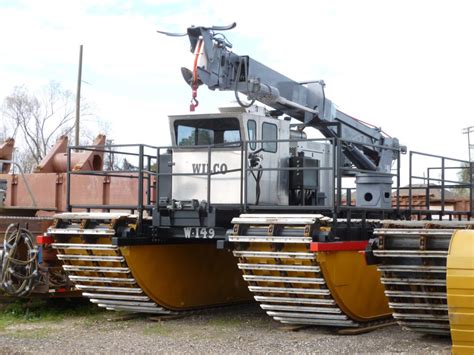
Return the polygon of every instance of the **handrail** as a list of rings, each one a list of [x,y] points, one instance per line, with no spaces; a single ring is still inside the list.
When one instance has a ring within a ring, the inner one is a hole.
[[[329,147],[332,160],[328,166],[308,167],[294,167],[286,166],[264,167],[258,168],[264,171],[283,171],[310,170],[332,172],[331,190],[325,191],[332,200],[332,204],[319,207],[333,210],[335,215],[342,211],[355,207],[343,202],[343,191],[353,190],[353,187],[347,188],[342,186],[345,181],[343,177],[354,175],[358,173],[368,173],[372,175],[391,176],[397,180],[392,189],[394,199],[393,212],[402,213],[418,212],[413,204],[413,198],[414,180],[422,178],[415,173],[413,166],[413,157],[424,156],[442,159],[440,166],[429,168],[447,171],[456,167],[447,166],[449,162],[464,162],[463,160],[410,151],[409,157],[409,183],[407,187],[400,187],[401,166],[400,159],[402,151],[393,147],[386,147],[375,144],[366,146],[391,150],[398,155],[397,164],[391,172],[371,171],[342,166],[343,157],[342,150],[342,142],[351,142],[355,144],[359,142],[337,138],[300,138],[242,141],[196,146],[153,146],[141,144],[127,144],[96,147],[90,146],[69,147],[69,149],[77,149],[89,150],[96,149],[118,155],[133,156],[132,162],[136,165],[137,157],[139,162],[137,170],[120,171],[116,170],[99,172],[71,171],[70,160],[68,167],[68,174],[86,175],[90,174],[138,179],[142,189],[141,193],[147,193],[147,199],[138,203],[137,210],[148,210],[152,205],[159,206],[159,184],[156,185],[154,191],[155,201],[151,201],[151,196],[153,185],[153,175],[157,178],[168,176],[201,176],[207,178],[207,189],[206,193],[208,206],[212,205],[211,197],[212,177],[226,173],[240,173],[240,205],[242,211],[253,208],[254,204],[248,204],[248,193],[247,174],[257,168],[249,166],[248,153],[256,151],[249,148],[252,144],[275,143],[321,142],[330,143]],[[240,166],[224,171],[214,171],[210,168],[202,172],[161,172],[159,158],[168,152],[184,152],[189,150],[198,151],[207,155],[207,167],[212,166],[211,162],[215,159],[212,154],[219,149],[229,149],[241,154]],[[441,178],[427,178],[432,182],[441,182],[439,186],[428,185],[426,189],[442,188],[442,209],[436,213],[444,214],[452,213],[444,207],[446,200],[444,192],[458,183],[443,173]],[[408,206],[399,204],[403,197],[400,192],[408,190]],[[468,184],[458,182],[459,187],[468,187]],[[471,185],[471,205],[473,199]],[[133,148],[133,151],[124,151],[129,148]],[[351,197],[349,192],[346,201]],[[314,151],[310,146],[308,151]],[[156,169],[151,167],[156,163]],[[427,208],[429,211],[429,199]],[[278,206],[282,209],[286,206]],[[312,206],[301,206],[310,208]],[[472,206],[470,214],[472,217]],[[405,210],[400,210],[401,206]]]
[[[461,159],[445,157],[438,155],[414,151],[410,151],[409,158],[409,183],[407,187],[403,188],[404,190],[408,189],[408,208],[411,214],[429,213],[437,214],[441,217],[448,215],[448,216],[459,214],[464,215],[469,219],[473,217],[473,210],[474,204],[472,200],[474,185],[472,180],[467,182],[452,180],[447,175],[448,170],[456,170],[469,169],[469,162]],[[458,191],[460,189],[469,189],[468,193],[470,197],[470,205],[468,211],[454,211],[446,210],[446,203],[452,199],[446,197],[446,192],[454,190]],[[415,157],[419,159],[425,157],[436,159],[436,163],[432,166],[426,167],[427,176],[420,176],[414,173],[414,164]],[[421,206],[414,206],[413,191],[417,189],[426,189],[424,196],[425,200],[423,206],[425,210],[420,209]],[[432,210],[431,202],[431,195],[430,190],[439,190],[439,199],[437,198],[440,204],[440,210]],[[440,171],[440,177],[435,177],[431,176],[430,172],[434,170]],[[426,181],[428,182],[417,187],[413,182],[417,180]],[[465,164],[468,166],[451,166],[453,163]],[[436,181],[439,185],[431,183]]]

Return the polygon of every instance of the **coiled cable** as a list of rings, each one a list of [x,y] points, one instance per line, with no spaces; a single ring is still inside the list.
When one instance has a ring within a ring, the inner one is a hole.
[[[14,224],[10,224],[5,233],[2,258],[1,263],[1,289],[9,295],[19,297],[28,296],[31,292],[39,279],[38,266],[38,249],[35,244],[33,235],[26,229]]]

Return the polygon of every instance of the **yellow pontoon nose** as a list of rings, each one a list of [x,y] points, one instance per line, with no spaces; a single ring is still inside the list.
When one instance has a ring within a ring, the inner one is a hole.
[[[451,336],[453,344],[452,349],[454,354],[474,354],[474,230],[457,230],[453,235],[451,239],[447,259],[447,301]]]
[[[55,225],[48,230],[56,242],[52,246],[58,250],[58,258],[63,261],[63,268],[77,288],[94,303],[107,309],[166,314],[245,301],[252,299],[230,252],[216,249],[215,242],[188,241],[184,244],[138,245],[121,246],[113,245],[112,240],[119,229],[134,225],[137,217],[122,214],[66,213],[56,216]]]

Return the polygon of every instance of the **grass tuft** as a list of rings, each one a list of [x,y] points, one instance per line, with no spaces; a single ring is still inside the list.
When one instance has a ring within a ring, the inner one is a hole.
[[[96,306],[83,299],[50,299],[46,300],[36,299],[31,300],[16,300],[12,302],[0,304],[0,329],[2,330],[9,325],[14,323],[42,321],[51,322],[61,321],[66,318],[89,316],[105,312]]]

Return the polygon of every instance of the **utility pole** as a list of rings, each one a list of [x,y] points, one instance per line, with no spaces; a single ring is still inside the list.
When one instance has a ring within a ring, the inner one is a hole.
[[[80,128],[80,105],[81,93],[82,71],[82,64],[83,50],[83,46],[81,43],[80,47],[79,58],[78,79],[77,83],[76,104],[76,109],[75,130],[75,146],[79,146]]]
[[[463,129],[462,133],[465,134],[467,134],[468,142],[468,147],[469,161],[472,162],[474,161],[474,140],[472,139],[471,138],[471,133],[474,133],[474,126],[470,126]]]

